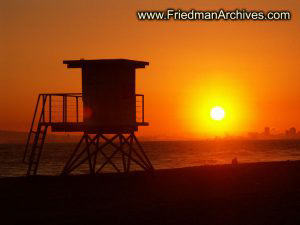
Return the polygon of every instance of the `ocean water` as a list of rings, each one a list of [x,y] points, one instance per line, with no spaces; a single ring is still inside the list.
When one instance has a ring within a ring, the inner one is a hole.
[[[300,160],[300,140],[214,140],[210,141],[166,141],[142,142],[145,151],[156,169],[175,168],[195,166],[219,164],[229,164],[234,157],[237,157],[240,163],[247,162],[279,161],[294,160]],[[69,156],[77,143],[45,143],[44,150],[41,159],[38,174],[49,175],[58,175],[61,171]],[[21,162],[24,150],[24,145],[20,144],[0,144],[0,177],[17,176],[24,176],[26,173],[27,165]],[[86,164],[79,167],[73,174],[78,174],[87,173],[88,169],[88,165]],[[112,167],[106,167],[103,172],[114,172]],[[116,158],[116,164],[121,165],[121,158]],[[133,166],[133,170],[138,170],[138,166]]]

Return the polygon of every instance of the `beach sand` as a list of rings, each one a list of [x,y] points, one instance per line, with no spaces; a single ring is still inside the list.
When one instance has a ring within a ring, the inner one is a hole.
[[[232,165],[222,165],[162,170],[158,170],[151,174],[146,174],[142,172],[137,172],[129,174],[105,174],[93,176],[45,177],[44,176],[30,177],[4,178],[0,179],[0,195],[1,211],[0,224],[40,225],[47,224],[76,224],[80,225],[97,224],[151,224],[155,225],[180,224],[224,224],[233,225],[238,224],[245,225],[300,224],[300,161],[290,162],[255,163]]]

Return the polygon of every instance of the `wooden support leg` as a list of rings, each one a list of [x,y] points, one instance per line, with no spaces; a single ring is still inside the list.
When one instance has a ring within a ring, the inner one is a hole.
[[[66,164],[61,175],[65,175],[69,174],[81,165],[85,163],[88,163],[89,170],[90,174],[100,173],[107,164],[110,164],[117,172],[121,172],[117,165],[119,165],[115,161],[117,153],[120,153],[121,158],[119,162],[123,164],[123,170],[125,173],[130,172],[131,164],[134,163],[141,167],[143,169],[147,171],[153,170],[153,166],[145,153],[141,145],[133,133],[126,137],[122,134],[116,134],[112,137],[108,138],[103,134],[96,134],[93,138],[88,134],[84,134],[75,149],[70,158]],[[81,146],[82,146],[83,142],[85,143],[83,150],[79,153],[78,153]],[[101,163],[99,163],[101,158],[105,160]],[[104,141],[100,145],[100,139]],[[134,146],[135,142],[137,147],[136,149]],[[96,168],[98,164],[100,168]],[[115,142],[118,140],[118,143]]]

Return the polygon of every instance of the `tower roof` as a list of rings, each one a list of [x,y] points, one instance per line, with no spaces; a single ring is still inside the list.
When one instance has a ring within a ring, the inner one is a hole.
[[[145,66],[149,65],[149,62],[132,60],[126,59],[97,59],[89,60],[81,59],[79,60],[65,60],[64,59],[63,64],[67,64],[67,67],[70,68],[81,68],[85,65],[89,65],[94,64],[94,65],[113,66],[131,66],[135,68],[145,68]]]

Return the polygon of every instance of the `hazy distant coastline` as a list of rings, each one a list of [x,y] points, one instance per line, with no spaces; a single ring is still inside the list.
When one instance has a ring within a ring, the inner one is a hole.
[[[3,144],[7,143],[20,144],[25,144],[28,136],[28,132],[16,131],[8,131],[0,130],[0,143]],[[47,141],[54,142],[71,142],[78,141],[78,135],[71,135],[63,133],[64,134],[59,135],[49,134],[47,137]]]
[[[162,136],[158,135],[150,136],[141,136],[138,138],[142,141],[185,141],[183,140],[189,141],[194,140],[192,141],[203,140],[295,140],[300,139],[300,132],[296,132],[293,127],[284,133],[278,133],[274,134],[266,129],[262,133],[256,132],[249,132],[247,136],[236,136],[226,135],[223,137],[218,137],[218,136],[211,138],[200,138],[198,139],[187,137],[178,138],[164,135]],[[0,130],[0,144],[25,144],[28,136],[28,132],[22,131],[14,131]],[[67,134],[69,133],[53,134],[51,133],[47,135],[47,142],[57,142],[59,143],[64,142],[68,143],[69,142],[77,142],[80,138],[80,134]]]

